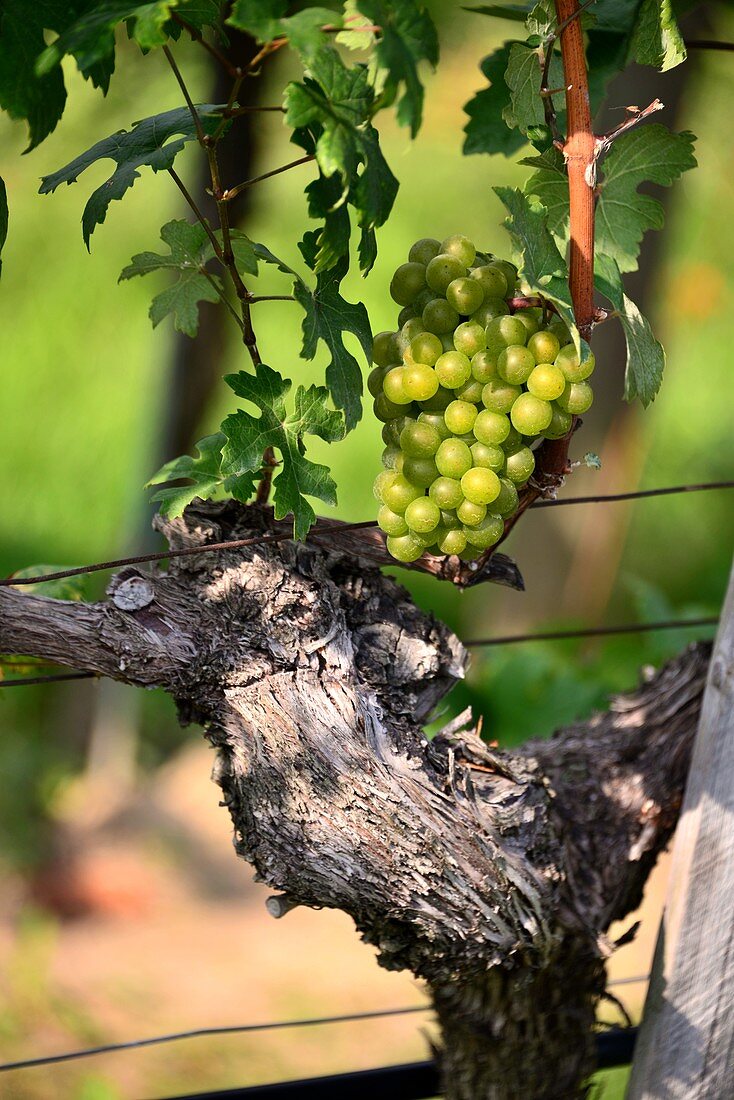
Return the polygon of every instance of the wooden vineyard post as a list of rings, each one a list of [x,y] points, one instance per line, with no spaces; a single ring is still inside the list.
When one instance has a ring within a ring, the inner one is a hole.
[[[701,716],[680,819],[674,843],[670,885],[658,938],[649,991],[626,1100],[723,1100],[734,1096],[734,573],[733,569],[710,667]]]

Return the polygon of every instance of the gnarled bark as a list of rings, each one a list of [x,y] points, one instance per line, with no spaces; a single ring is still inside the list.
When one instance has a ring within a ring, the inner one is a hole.
[[[468,720],[452,724],[429,743],[420,728],[466,666],[466,653],[449,630],[415,607],[401,586],[324,534],[317,544],[276,543],[174,559],[168,572],[147,577],[130,568],[118,574],[103,605],[64,604],[0,587],[0,651],[25,652],[146,686],[161,685],[176,699],[182,719],[201,720],[218,751],[216,775],[234,823],[236,849],[278,893],[269,906],[276,916],[297,905],[338,907],[351,915],[386,967],[408,968],[430,984],[443,1034],[446,1095],[458,1100],[577,1097],[593,1065],[591,1037],[595,1002],[604,985],[605,929],[637,903],[645,876],[674,827],[708,659],[706,647],[693,647],[635,693],[615,701],[608,713],[513,754],[492,751],[473,731]],[[172,546],[193,546],[246,536],[271,526],[270,512],[229,503],[192,505],[184,519],[162,525]]]

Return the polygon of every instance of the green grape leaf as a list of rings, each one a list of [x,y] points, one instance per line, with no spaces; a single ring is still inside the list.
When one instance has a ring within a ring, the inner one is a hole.
[[[553,30],[557,23],[555,8],[553,0],[539,0],[539,2],[529,7],[497,4],[467,7],[464,10],[517,22],[525,22],[529,35],[537,35],[544,38]]]
[[[227,21],[228,25],[252,34],[259,42],[268,43],[277,37],[286,36],[290,45],[307,60],[329,40],[323,29],[325,25],[341,27],[341,18],[334,10],[324,7],[308,7],[286,18],[288,0],[237,0]]]
[[[198,305],[200,301],[217,302],[224,294],[220,279],[215,275],[203,273],[207,262],[213,255],[213,248],[205,231],[201,225],[178,220],[167,223],[161,230],[161,238],[170,250],[167,254],[144,252],[133,256],[131,264],[124,268],[119,278],[120,281],[162,269],[173,269],[179,272],[176,282],[153,298],[149,312],[154,328],[169,314],[173,316],[174,328],[193,338],[198,331],[199,315]],[[251,254],[253,247],[247,242]]]
[[[229,478],[238,478],[260,471],[264,449],[271,447],[280,451],[283,465],[273,481],[275,517],[279,519],[293,513],[295,538],[304,538],[315,518],[315,513],[305,496],[316,497],[331,505],[336,504],[336,486],[326,466],[311,462],[305,455],[304,434],[314,434],[330,443],[344,437],[343,413],[327,408],[328,392],[325,387],[298,387],[295,394],[294,412],[286,413],[285,397],[293,384],[263,363],[256,365],[255,374],[242,371],[225,379],[237,396],[254,404],[261,415],[240,410],[228,416],[221,425],[227,441],[222,452],[221,471]]]
[[[167,462],[146,484],[146,488],[185,479],[191,483],[183,486],[172,486],[158,490],[151,499],[161,504],[160,513],[172,519],[182,514],[185,508],[197,497],[208,499],[225,484],[220,468],[222,450],[227,438],[220,432],[203,438],[195,445],[199,457],[182,456]]]
[[[268,42],[282,33],[281,21],[288,8],[288,0],[236,0],[227,23],[235,28],[249,33],[260,42]]]
[[[620,269],[613,257],[604,253],[597,253],[595,260],[595,287],[610,302],[617,314],[624,330],[627,347],[627,356],[624,397],[629,402],[638,396],[645,408],[653,401],[660,387],[665,363],[665,351],[653,334],[649,321],[643,316],[636,304],[629,299],[624,292]]]
[[[367,51],[372,49],[376,40],[376,35],[372,27],[372,21],[361,14],[359,10],[359,0],[344,0],[344,29],[336,35],[336,43],[354,51]]]
[[[527,181],[524,187],[525,194],[537,197],[547,210],[547,225],[553,235],[565,246],[568,234],[569,202],[568,175],[562,153],[553,146],[538,156],[524,158],[520,163],[538,169]]]
[[[525,137],[516,130],[511,129],[504,120],[504,111],[509,108],[510,94],[503,76],[507,68],[512,44],[508,43],[481,61],[481,70],[489,83],[488,87],[479,91],[465,104],[464,111],[470,117],[464,129],[465,137],[463,152],[468,155],[480,153],[512,155],[525,144]]]
[[[313,360],[321,339],[327,347],[332,358],[326,370],[326,381],[335,405],[344,411],[346,431],[350,431],[362,416],[361,396],[363,387],[361,370],[355,358],[344,346],[343,333],[350,332],[359,339],[368,367],[371,361],[372,335],[367,310],[362,303],[349,303],[340,294],[339,284],[348,267],[345,260],[336,267],[318,274],[316,287],[313,291],[300,282],[294,285],[294,295],[305,311],[302,329],[303,339],[301,354],[304,359]],[[306,261],[311,267],[315,261],[318,234],[313,232],[305,235],[302,247]]]
[[[45,49],[44,28],[61,29],[48,15],[49,2],[28,4],[27,0],[3,0],[0,10],[0,106],[14,119],[27,120],[29,130],[29,150],[34,148],[53,131],[63,113],[66,97],[63,75],[59,69],[42,77],[37,76],[34,69],[35,59]]]
[[[3,248],[7,238],[9,222],[9,213],[6,186],[3,179],[0,176],[0,256],[1,258]],[[0,274],[2,271],[2,262],[0,257]]]
[[[374,66],[379,72],[381,97],[390,104],[397,98],[396,114],[399,123],[408,126],[414,138],[421,126],[424,95],[424,89],[418,74],[418,64],[423,60],[435,67],[438,61],[439,51],[438,39],[435,26],[429,14],[418,0],[357,0],[358,11],[382,29],[374,47]]]
[[[643,0],[632,37],[632,50],[636,59],[639,63],[653,66],[664,71],[684,62],[688,53],[676,18],[674,0]]]
[[[242,230],[230,229],[230,240],[236,268],[242,274],[258,275],[258,262],[254,244]],[[223,250],[223,236],[221,230],[216,230],[214,235]],[[212,248],[208,258],[213,258],[214,252]]]
[[[567,324],[575,325],[568,283],[568,268],[548,227],[545,207],[534,197],[525,195],[521,190],[495,186],[495,191],[509,212],[505,225],[515,244],[520,262],[519,272],[521,277],[533,290],[537,290],[556,304]]]
[[[196,139],[196,129],[190,111],[185,106],[135,122],[129,131],[122,130],[100,141],[55,173],[44,177],[39,190],[41,194],[52,193],[62,183],[73,184],[87,168],[103,159],[112,159],[117,166],[113,174],[93,192],[85,207],[82,220],[83,236],[87,249],[95,227],[104,222],[110,202],[121,198],[140,176],[139,168],[147,166],[158,172],[171,167],[177,155],[187,142]],[[211,105],[199,105],[197,109],[204,131],[211,134],[219,126],[221,108]]]
[[[508,126],[519,130],[526,135],[535,128],[545,126],[545,116],[542,98],[540,94],[542,75],[539,51],[520,43],[513,43],[510,49],[509,58],[505,76],[505,82],[510,91],[510,102],[503,110],[503,117]],[[554,55],[550,65],[549,78],[551,88],[562,87],[564,82],[562,61],[558,55]]]
[[[279,258],[265,245],[254,241],[252,245],[254,253],[257,259],[272,265],[278,268],[282,273],[292,275],[298,282],[303,282],[301,276],[291,267],[284,261]]]
[[[318,235],[318,247],[310,265],[315,272],[326,270],[338,263],[343,257],[348,255],[351,232],[351,221],[346,203],[341,201],[341,187],[338,177],[328,178],[321,173],[305,189],[310,217],[323,219],[324,224]]]

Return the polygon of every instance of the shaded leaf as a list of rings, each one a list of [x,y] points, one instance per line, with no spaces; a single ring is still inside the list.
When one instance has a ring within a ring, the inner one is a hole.
[[[522,159],[521,164],[537,168],[536,172],[529,178],[524,187],[525,194],[536,196],[546,209],[548,229],[565,245],[568,236],[569,198],[568,177],[565,163],[562,153],[553,146],[541,155]]]
[[[525,195],[521,190],[495,186],[495,191],[509,212],[505,224],[515,243],[520,261],[520,275],[531,289],[538,290],[558,305],[566,322],[574,324],[570,292],[568,286],[568,268],[548,227],[545,207],[534,197]]]
[[[665,350],[654,336],[649,322],[641,313],[638,307],[624,293],[621,272],[614,259],[607,254],[597,254],[595,261],[595,287],[612,305],[617,312],[625,334],[627,353],[624,396],[626,400],[631,401],[638,396],[644,406],[648,406],[654,399],[660,387],[665,363]]]
[[[686,59],[687,53],[684,41],[676,18],[673,0],[643,0],[632,37],[632,50],[638,63],[654,66],[663,71],[676,66]]]
[[[288,6],[287,0],[237,0],[227,21],[228,25],[251,34],[260,42],[267,43],[278,37],[285,36],[292,47],[307,60],[329,40],[323,29],[324,25],[341,26],[341,17],[332,9],[324,7],[307,7],[286,18]]]
[[[536,128],[545,126],[545,117],[542,98],[540,94],[542,71],[539,51],[520,43],[512,43],[510,50],[505,80],[510,92],[510,102],[503,110],[503,116],[508,126],[518,129],[524,134]],[[551,88],[563,87],[563,67],[559,56],[554,54],[550,67],[549,79]]]
[[[464,111],[470,118],[464,129],[465,137],[463,152],[467,154],[483,153],[511,155],[524,145],[526,140],[522,134],[508,126],[504,118],[504,111],[510,107],[510,93],[504,79],[512,44],[507,43],[482,61],[481,70],[490,85],[476,93],[472,99],[465,104]]]
[[[223,487],[224,479],[220,471],[222,449],[226,441],[225,436],[220,432],[201,439],[196,445],[199,457],[181,456],[168,462],[146,483],[146,487],[164,484],[174,481],[186,479],[191,483],[183,486],[171,486],[157,491],[151,499],[161,503],[160,511],[162,515],[173,518],[182,514],[186,506],[197,497],[208,499],[219,489]]]
[[[27,0],[3,0],[0,10],[0,106],[14,119],[27,121],[29,129],[29,149],[34,148],[53,131],[63,113],[66,100],[66,92],[62,73],[59,69],[42,77],[37,76],[34,66],[36,58],[45,49],[44,28],[63,29],[63,25],[57,28],[49,16],[47,3],[28,4]]]
[[[82,220],[83,236],[87,248],[94,229],[105,220],[110,201],[121,198],[140,175],[139,168],[147,166],[157,172],[171,167],[177,155],[187,142],[196,139],[196,130],[190,111],[185,106],[135,122],[129,131],[122,130],[100,141],[58,171],[42,179],[40,194],[51,193],[62,183],[73,184],[82,172],[100,160],[111,159],[117,164],[114,174],[92,193],[85,207]],[[219,108],[212,105],[199,105],[197,109],[205,132],[212,133],[220,122]]]

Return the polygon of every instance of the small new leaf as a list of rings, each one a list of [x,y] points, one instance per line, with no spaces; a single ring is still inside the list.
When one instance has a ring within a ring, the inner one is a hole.
[[[182,456],[168,462],[147,482],[146,487],[164,484],[174,481],[187,479],[191,484],[164,488],[155,493],[151,500],[161,503],[160,511],[162,515],[173,518],[182,514],[186,506],[197,497],[207,499],[214,495],[217,490],[223,487],[224,479],[220,471],[222,449],[227,439],[221,432],[203,438],[195,445],[199,457]]]
[[[624,330],[627,347],[627,357],[624,395],[626,400],[631,401],[638,396],[644,406],[648,406],[654,399],[660,387],[665,363],[665,350],[654,336],[649,322],[641,313],[638,307],[624,293],[620,268],[611,256],[600,253],[595,258],[595,284],[597,289],[614,307]]]
[[[470,118],[464,129],[465,137],[463,149],[464,154],[486,153],[490,154],[501,153],[509,157],[525,144],[524,135],[509,127],[504,118],[504,111],[509,109],[510,94],[504,78],[508,65],[512,43],[507,43],[481,62],[481,71],[489,83],[488,87],[481,90],[463,107],[465,112]]]
[[[227,417],[221,426],[227,440],[222,452],[221,472],[229,478],[240,478],[260,471],[264,449],[270,447],[280,450],[282,465],[273,482],[275,515],[278,519],[292,513],[294,519],[294,537],[304,538],[315,518],[315,513],[305,496],[316,497],[331,505],[336,504],[336,487],[327,467],[311,462],[305,455],[304,434],[314,434],[330,443],[344,437],[344,415],[327,407],[328,392],[325,387],[297,387],[292,414],[286,412],[285,397],[292,384],[265,364],[257,364],[254,374],[242,371],[235,375],[226,376],[225,380],[239,397],[257,406],[259,416],[241,409]]]
[[[121,198],[140,176],[139,168],[146,166],[156,172],[169,169],[187,142],[196,139],[196,130],[189,108],[182,107],[135,122],[129,131],[122,130],[97,143],[57,172],[43,178],[39,191],[43,194],[54,192],[61,183],[73,184],[87,168],[101,160],[110,159],[118,165],[112,175],[92,193],[85,207],[82,220],[83,236],[87,249],[94,229],[105,220],[110,201]],[[199,105],[197,109],[205,133],[211,133],[219,126],[221,108],[211,105]]]

